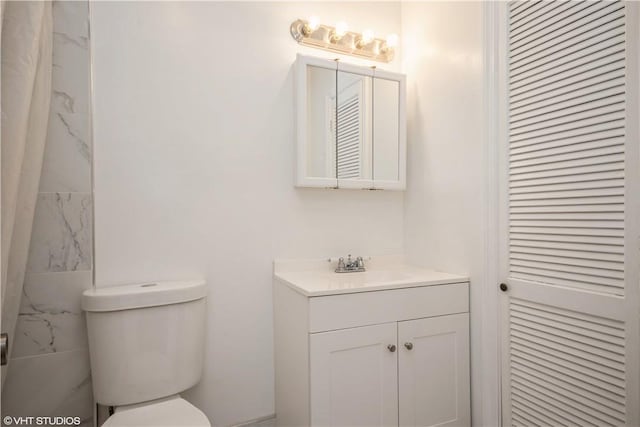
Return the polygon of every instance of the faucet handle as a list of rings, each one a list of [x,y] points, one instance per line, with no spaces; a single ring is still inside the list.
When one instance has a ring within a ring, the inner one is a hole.
[[[338,261],[338,269],[341,269],[345,267],[344,258],[342,257],[340,257]]]
[[[356,263],[357,267],[364,267],[364,261],[362,256],[358,256],[356,259]]]

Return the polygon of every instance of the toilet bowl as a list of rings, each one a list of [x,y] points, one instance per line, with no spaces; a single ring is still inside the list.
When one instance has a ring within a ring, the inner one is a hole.
[[[114,412],[103,425],[109,427],[168,426],[187,426],[210,427],[210,423],[203,412],[182,398],[178,394],[196,385],[202,375],[204,355],[206,304],[206,283],[202,281],[183,281],[179,282],[158,282],[90,289],[83,293],[82,307],[86,314],[93,389],[96,402],[102,405],[114,407]]]
[[[190,403],[176,395],[169,398],[161,399],[141,404],[116,407],[114,414],[103,424],[103,427],[127,427],[134,426],[138,427],[142,426],[155,427],[210,427],[210,423],[204,413]]]

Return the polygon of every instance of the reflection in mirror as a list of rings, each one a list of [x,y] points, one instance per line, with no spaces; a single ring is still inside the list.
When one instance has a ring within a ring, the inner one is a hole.
[[[308,177],[336,178],[335,148],[336,142],[335,121],[336,71],[331,69],[313,66],[307,66],[307,165]]]
[[[400,85],[398,81],[388,80],[380,78],[374,78],[373,89],[374,98],[373,113],[373,174],[375,180],[394,181],[399,180],[399,95]]]
[[[337,129],[337,179],[361,180],[371,180],[371,116],[372,112],[371,103],[371,77],[357,74],[338,71],[337,76],[337,101],[336,105]]]

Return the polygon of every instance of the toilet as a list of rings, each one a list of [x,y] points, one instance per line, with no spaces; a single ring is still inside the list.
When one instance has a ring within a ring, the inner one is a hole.
[[[206,305],[206,283],[202,281],[174,281],[96,288],[85,291],[82,297],[82,307],[86,314],[94,397],[98,404],[115,407],[114,413],[102,425],[106,427],[167,426],[185,426],[210,427],[210,422],[202,411],[180,397],[180,393],[196,385],[202,376],[204,356]]]

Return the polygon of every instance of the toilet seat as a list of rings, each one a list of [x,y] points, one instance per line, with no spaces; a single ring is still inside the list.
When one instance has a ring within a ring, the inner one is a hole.
[[[106,421],[103,425],[105,427],[180,427],[186,426],[193,427],[211,427],[209,421],[203,412],[185,400],[176,395],[170,398],[152,401],[141,404],[115,408],[116,412],[110,417]]]

